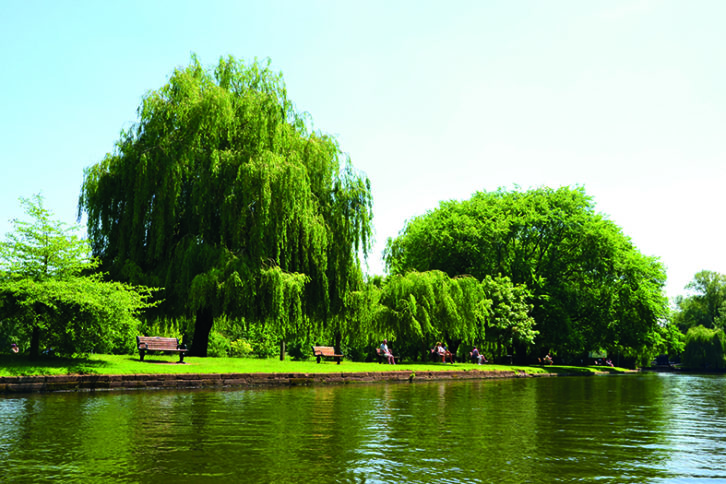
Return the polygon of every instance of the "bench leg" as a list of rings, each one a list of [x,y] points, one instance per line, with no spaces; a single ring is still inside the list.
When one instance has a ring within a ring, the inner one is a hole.
[[[339,358],[336,358],[337,363],[339,366],[341,362],[341,358],[337,357]]]
[[[139,350],[140,357],[140,361],[142,361],[143,362],[145,354],[144,350]]]
[[[321,357],[319,356],[317,356],[317,362],[318,364],[321,363]]]
[[[183,358],[184,358],[184,354],[183,353],[179,353],[180,357],[179,361],[180,365],[182,363],[184,363]]]

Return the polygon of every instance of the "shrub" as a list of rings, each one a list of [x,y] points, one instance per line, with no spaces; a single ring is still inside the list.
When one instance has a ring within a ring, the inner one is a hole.
[[[229,354],[230,357],[242,358],[250,356],[253,351],[252,345],[244,339],[238,339],[230,343]]]
[[[207,352],[207,355],[211,357],[226,357],[228,356],[231,344],[229,340],[225,336],[213,330],[210,334]]]

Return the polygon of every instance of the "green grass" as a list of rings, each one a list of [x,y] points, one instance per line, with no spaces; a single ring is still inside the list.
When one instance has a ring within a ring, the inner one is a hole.
[[[185,357],[185,364],[178,364],[178,355],[147,355],[144,362],[140,362],[138,355],[92,355],[76,358],[50,358],[34,361],[18,355],[0,355],[0,377],[15,376],[83,374],[135,374],[190,373],[216,374],[235,373],[313,373],[407,371],[488,371],[525,372],[529,374],[544,373],[591,374],[597,372],[608,371],[613,373],[626,371],[618,368],[553,366],[476,365],[469,363],[444,364],[440,363],[404,363],[393,366],[384,364],[344,361],[339,365],[332,361],[325,361],[318,365],[314,359],[302,361],[272,359],[240,358],[205,358]]]

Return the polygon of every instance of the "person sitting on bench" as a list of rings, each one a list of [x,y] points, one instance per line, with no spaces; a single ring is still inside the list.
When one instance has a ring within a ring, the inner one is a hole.
[[[476,346],[475,346],[470,354],[472,358],[472,362],[476,362],[477,364],[481,365],[488,362],[484,355],[480,353]]]
[[[389,364],[391,364],[395,365],[395,358],[391,351],[388,347],[386,339],[385,338],[380,346],[381,352],[387,359]]]

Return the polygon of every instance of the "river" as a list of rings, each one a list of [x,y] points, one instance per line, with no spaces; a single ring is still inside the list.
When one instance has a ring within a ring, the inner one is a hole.
[[[631,375],[346,385],[217,391],[140,391],[17,395],[0,396],[0,469],[2,482],[409,482],[547,483],[552,482],[661,483],[726,481],[726,375],[637,374]]]

